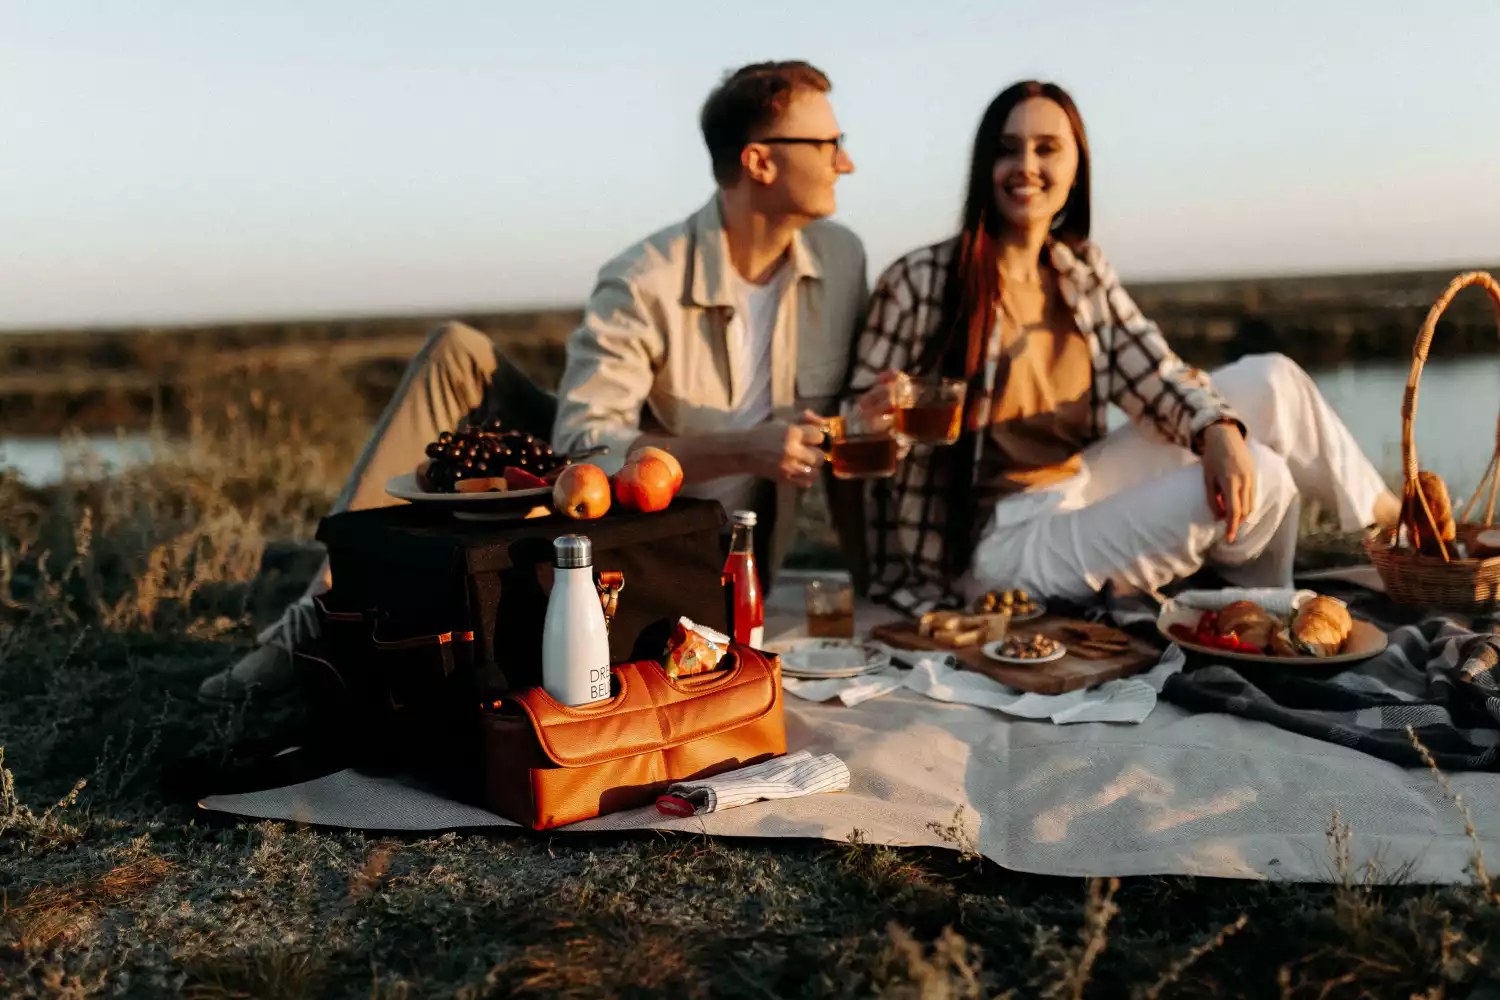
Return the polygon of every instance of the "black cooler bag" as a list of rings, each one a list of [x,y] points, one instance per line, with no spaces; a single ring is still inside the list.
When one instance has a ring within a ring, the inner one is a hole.
[[[553,573],[553,539],[562,534],[583,534],[591,538],[595,571],[624,574],[609,637],[612,663],[658,657],[679,616],[725,631],[727,611],[722,584],[726,515],[718,502],[679,498],[666,511],[646,514],[613,511],[600,520],[578,521],[555,515],[525,520],[474,522],[409,504],[325,516],[315,536],[328,550],[334,588],[324,597],[323,641],[298,664],[324,740],[339,745],[350,764],[371,768],[409,769],[438,780],[451,792],[470,799],[479,793],[479,711],[507,692],[540,685],[542,632]]]

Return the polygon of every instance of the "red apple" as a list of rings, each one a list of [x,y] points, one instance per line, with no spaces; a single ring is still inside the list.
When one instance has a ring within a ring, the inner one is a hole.
[[[669,505],[675,494],[673,472],[666,463],[655,457],[646,457],[631,460],[614,478],[614,492],[616,501],[626,508],[646,512],[662,511]]]
[[[576,519],[584,520],[602,517],[609,509],[611,502],[610,479],[600,467],[585,463],[569,465],[561,472],[553,486],[553,504],[558,513]]]
[[[653,458],[663,461],[668,467],[672,474],[672,489],[674,494],[681,489],[683,481],[683,472],[680,464],[674,455],[662,448],[648,446],[640,449],[630,455],[630,460],[635,461],[647,458]]]

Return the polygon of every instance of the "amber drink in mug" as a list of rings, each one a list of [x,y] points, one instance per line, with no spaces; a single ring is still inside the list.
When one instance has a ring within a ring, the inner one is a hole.
[[[895,394],[898,407],[896,411],[896,428],[901,437],[914,444],[947,445],[955,443],[960,436],[967,383],[959,379],[921,380],[907,377],[897,384]]]
[[[856,407],[851,407],[844,415],[830,418],[825,422],[829,458],[835,477],[842,479],[884,478],[894,475],[900,456],[900,441],[893,432],[891,415],[866,415]]]

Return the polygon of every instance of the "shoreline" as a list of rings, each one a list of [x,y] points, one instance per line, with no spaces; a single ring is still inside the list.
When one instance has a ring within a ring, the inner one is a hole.
[[[518,366],[540,384],[554,387],[564,365],[566,340],[583,315],[581,308],[253,321],[190,325],[130,326],[0,332],[0,436],[55,434],[70,426],[88,433],[149,427],[154,415],[171,427],[186,421],[193,398],[228,381],[254,382],[272,389],[293,373],[337,376],[354,388],[373,419],[387,399],[407,361],[435,327],[448,320],[464,322],[492,337]],[[1391,273],[1138,282],[1126,287],[1144,314],[1156,321],[1176,350],[1190,363],[1207,369],[1249,353],[1282,352],[1310,370],[1354,362],[1409,360],[1415,338],[1432,304],[1459,269]],[[1433,358],[1492,354],[1497,319],[1485,295],[1469,289],[1446,312],[1430,352]]]

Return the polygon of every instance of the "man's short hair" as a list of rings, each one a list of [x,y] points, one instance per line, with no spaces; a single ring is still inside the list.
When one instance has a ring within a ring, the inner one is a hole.
[[[741,171],[740,153],[756,132],[772,124],[785,109],[799,88],[825,93],[831,90],[831,83],[822,72],[804,61],[779,61],[750,64],[732,72],[710,93],[701,110],[700,124],[711,158],[714,176],[722,187],[738,181]]]

